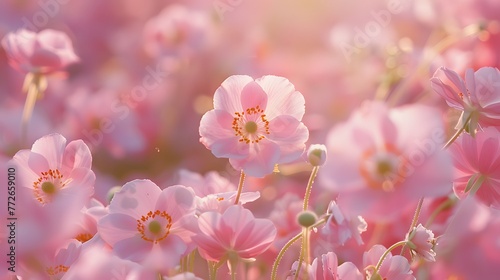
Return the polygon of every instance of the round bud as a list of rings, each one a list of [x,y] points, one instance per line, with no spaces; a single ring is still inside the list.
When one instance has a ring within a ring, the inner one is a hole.
[[[313,225],[317,222],[317,216],[314,212],[308,211],[303,211],[297,215],[297,220],[300,226],[301,225],[303,227],[309,227]]]
[[[307,154],[309,163],[314,166],[321,166],[326,162],[327,152],[326,146],[321,144],[314,144],[309,147]]]

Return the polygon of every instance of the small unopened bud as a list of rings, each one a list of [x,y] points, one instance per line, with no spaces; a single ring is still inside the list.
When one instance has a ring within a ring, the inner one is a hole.
[[[315,224],[317,220],[318,219],[316,214],[314,212],[308,211],[303,211],[297,215],[297,220],[300,226],[301,225],[303,227],[309,227]]]
[[[309,147],[307,154],[309,163],[314,166],[321,166],[326,162],[327,152],[326,146],[321,144],[314,144]]]

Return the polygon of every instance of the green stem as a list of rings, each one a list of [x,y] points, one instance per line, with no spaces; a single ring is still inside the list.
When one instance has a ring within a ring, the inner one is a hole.
[[[281,261],[286,251],[298,240],[303,236],[302,232],[301,232],[288,241],[280,251],[274,263],[273,263],[271,275],[271,280],[276,280],[277,275],[277,271],[279,264]],[[313,228],[321,225],[325,223],[326,222],[328,217],[326,216],[321,219],[316,223],[309,228]]]
[[[242,169],[241,172],[238,186],[237,193],[235,200],[235,201],[236,206],[239,202],[240,197],[242,192],[243,187],[245,178],[245,174]]]
[[[307,210],[310,196],[312,188],[312,186],[317,175],[319,168],[319,166],[314,166],[308,181],[306,188],[306,190],[303,203],[303,209],[304,211]]]
[[[272,267],[271,278],[271,280],[276,280],[277,272],[279,264],[281,261],[286,251],[297,241],[302,237],[302,232],[301,232],[288,241],[280,251]]]
[[[417,205],[410,227],[408,233],[410,233],[416,225],[418,221],[422,206],[424,198],[422,197],[421,197],[418,202]],[[401,255],[403,255],[406,248],[406,243],[401,250]]]
[[[297,280],[299,276],[303,261],[306,254],[306,241],[307,243],[306,236],[307,235],[306,232],[310,229],[306,228],[303,228],[302,231],[302,239],[301,248],[299,256],[298,265],[295,273],[294,280]]]
[[[455,133],[448,141],[444,146],[443,149],[447,149],[460,135],[465,129],[469,123],[472,117],[472,114],[470,114],[464,123],[464,125],[459,129],[458,129]]]
[[[404,241],[400,241],[394,244],[387,249],[380,258],[375,268],[375,270],[374,274],[378,272],[383,262],[389,253],[396,248],[400,246],[404,246],[405,245],[407,241],[405,239]]]

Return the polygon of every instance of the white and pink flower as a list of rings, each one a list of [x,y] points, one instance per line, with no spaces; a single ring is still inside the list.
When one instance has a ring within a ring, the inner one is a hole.
[[[238,170],[242,170],[250,176],[262,177],[273,172],[275,165],[291,162],[299,158],[304,151],[309,134],[308,129],[301,121],[305,111],[304,98],[287,79],[275,76],[264,76],[255,80],[248,76],[240,75],[228,77],[215,92],[214,101],[214,109],[208,112],[202,117],[199,130],[201,136],[200,142],[210,149],[215,156],[221,158],[228,158],[232,166]]]
[[[192,189],[179,185],[170,186],[162,190],[155,184],[148,180],[135,180],[125,184],[118,193],[114,195],[109,207],[109,214],[98,220],[98,231],[102,239],[112,247],[114,254],[121,258],[133,261],[158,270],[165,271],[179,264],[181,257],[190,252],[191,232],[194,220],[194,193]]]

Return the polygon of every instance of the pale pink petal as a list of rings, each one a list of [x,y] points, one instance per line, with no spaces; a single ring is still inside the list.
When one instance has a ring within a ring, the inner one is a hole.
[[[135,236],[121,240],[115,243],[113,247],[113,250],[118,257],[136,262],[140,262],[144,260],[152,250],[153,244],[154,243],[146,241],[137,236]]]
[[[49,168],[46,158],[41,155],[33,153],[28,150],[20,150],[14,155],[12,163],[16,166],[16,170],[19,174],[20,186],[28,188],[33,189],[33,183],[41,176],[40,172],[46,172]]]
[[[351,262],[344,262],[344,263],[339,266],[338,265],[337,271],[339,279],[346,280],[363,280],[364,278],[363,276],[356,266]]]
[[[125,240],[137,236],[140,238],[140,234],[137,228],[137,220],[130,216],[125,214],[109,214],[101,218],[98,222],[98,232],[101,238],[113,247],[118,241]],[[146,244],[148,242],[143,240]]]
[[[173,267],[179,264],[181,256],[185,254],[188,247],[180,237],[175,235],[170,235],[158,244],[163,252],[163,256],[162,261],[163,265],[169,267]]]
[[[75,168],[85,168],[90,169],[92,166],[92,156],[88,147],[82,140],[75,140],[77,141],[72,141],[66,146],[63,157],[63,163],[62,161],[63,166],[70,169]]]
[[[301,156],[305,149],[305,143],[309,137],[309,132],[306,126],[291,116],[282,115],[277,117],[270,121],[271,134],[267,137],[280,146],[281,156],[278,163],[287,163],[295,160]]]
[[[270,76],[264,76],[256,80],[256,81],[268,95],[268,103],[266,112],[268,119],[272,119],[280,115],[290,115],[294,117],[298,120],[301,120],[305,112],[305,101],[303,96],[300,92],[296,91],[292,83],[286,78],[269,75]]]
[[[241,93],[244,87],[254,79],[249,76],[243,75],[234,75],[227,78],[216,91],[214,97],[214,109],[219,109],[227,112],[233,114],[236,112],[242,112],[243,108],[241,104]]]
[[[276,229],[274,225],[271,221],[262,219],[254,219],[253,223],[247,224],[243,229],[239,231],[235,239],[233,248],[237,250],[241,258],[251,258],[261,254],[269,248],[271,244],[274,240],[276,235]]]
[[[241,96],[241,103],[243,110],[251,108],[255,108],[258,106],[260,109],[265,110],[267,105],[268,97],[259,84],[254,81],[252,81],[245,85],[246,86],[242,89]]]
[[[213,154],[217,157],[222,157],[237,158],[241,159],[246,157],[248,153],[248,145],[243,145],[238,141],[240,137],[235,135],[235,132],[232,128],[232,123],[234,119],[229,113],[221,110],[212,110],[203,115],[200,125],[199,132],[201,136],[200,141],[203,144],[209,149],[211,149]]]
[[[126,183],[114,196],[110,204],[109,209],[110,213],[120,213],[128,215],[136,219],[139,219],[150,211],[154,211],[153,207],[156,205],[156,202],[161,193],[160,188],[154,183],[149,180],[133,180],[133,181]]]
[[[32,147],[31,151],[42,155],[46,158],[49,165],[51,169],[55,169],[59,168],[62,161],[64,152],[66,145],[66,139],[62,135],[58,134],[50,134],[39,139],[35,141]]]
[[[382,264],[380,269],[380,273],[383,278],[399,280],[412,279],[416,278],[407,274],[411,274],[410,266],[407,259],[404,256],[396,255],[386,259]]]
[[[444,67],[442,67],[437,71],[441,70],[445,75],[457,88],[464,96],[467,94],[467,88],[471,89],[471,85],[473,89],[474,84],[470,85],[468,79],[467,81],[467,87],[462,79],[456,72],[451,70]]]
[[[170,215],[174,223],[178,220],[185,215],[194,215],[194,199],[195,195],[193,189],[185,187],[181,185],[173,185],[175,186],[170,186],[164,189],[158,197],[155,206],[155,210],[166,211]]]
[[[317,277],[317,279],[332,280],[336,280],[337,271],[338,265],[338,259],[335,253],[331,252],[329,252],[326,254],[321,255],[321,269],[317,269],[316,273]]]
[[[439,78],[435,77],[430,79],[432,89],[442,97],[450,107],[460,110],[464,110],[464,106],[463,101],[453,89],[449,86],[443,83]]]
[[[230,158],[230,162],[233,167],[237,170],[242,170],[248,175],[254,177],[263,177],[273,172],[275,164],[278,163],[281,154],[279,145],[268,140],[266,138],[257,145],[249,145],[250,150],[248,157],[240,160],[234,158]]]

